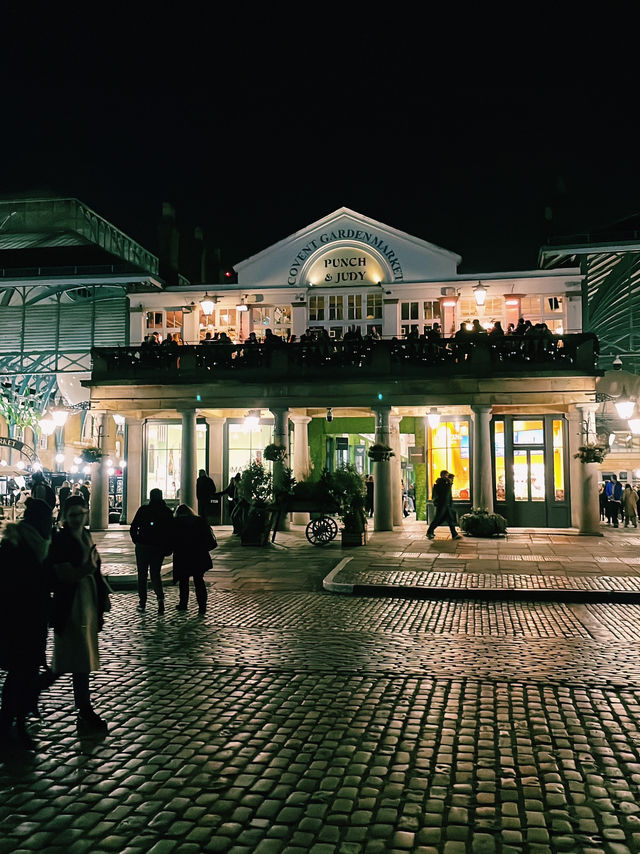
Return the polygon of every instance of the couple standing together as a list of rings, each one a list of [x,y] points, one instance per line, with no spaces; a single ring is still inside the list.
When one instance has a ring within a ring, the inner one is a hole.
[[[451,532],[452,539],[461,539],[455,528],[456,518],[455,511],[453,506],[452,489],[454,474],[448,472],[444,469],[433,485],[432,498],[436,512],[433,520],[429,526],[426,535],[428,539],[435,539],[435,529],[441,525],[448,525]]]

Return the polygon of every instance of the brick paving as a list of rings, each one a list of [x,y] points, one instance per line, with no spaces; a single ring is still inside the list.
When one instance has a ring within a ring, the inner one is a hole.
[[[430,549],[416,539],[417,527],[397,535],[374,535],[366,551],[344,552],[337,543],[316,550],[301,540],[301,529],[278,535],[278,545],[266,550],[244,549],[223,529],[208,583],[210,599],[206,618],[176,612],[177,590],[167,585],[167,616],[137,615],[135,591],[117,592],[101,640],[102,669],[94,676],[95,704],[111,725],[103,740],[77,738],[68,676],[42,696],[40,722],[31,724],[38,751],[6,754],[0,767],[0,854],[19,852],[232,852],[236,854],[401,854],[454,854],[575,852],[616,854],[640,850],[640,604],[624,604],[451,600],[430,601],[333,595],[322,590],[322,580],[348,555],[366,571],[412,572]],[[639,571],[640,540],[621,529],[598,539],[522,532],[500,543],[434,541],[438,556],[424,566],[454,557],[463,566],[441,572],[459,584],[527,584],[527,578],[564,579],[632,589]],[[132,550],[123,529],[96,535],[107,572],[117,563],[120,578],[133,576]],[[531,556],[518,573],[505,554]]]

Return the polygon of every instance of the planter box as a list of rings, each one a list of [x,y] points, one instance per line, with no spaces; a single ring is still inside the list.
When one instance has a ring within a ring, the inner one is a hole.
[[[342,547],[353,547],[366,545],[367,539],[367,531],[360,532],[362,533],[349,532],[342,530],[341,533],[341,541]]]

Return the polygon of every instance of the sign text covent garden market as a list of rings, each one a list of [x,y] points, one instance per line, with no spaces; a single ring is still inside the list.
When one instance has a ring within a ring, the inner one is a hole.
[[[320,285],[343,285],[349,283],[367,283],[376,284],[384,280],[383,270],[373,254],[348,246],[334,249],[322,254],[308,272],[309,283]],[[298,252],[290,266],[288,284],[295,287],[298,283],[298,276],[305,261],[320,248],[335,241],[344,241],[351,240],[370,245],[386,258],[393,273],[395,281],[401,280],[403,276],[401,264],[394,250],[378,235],[364,231],[349,228],[326,232],[311,240]]]

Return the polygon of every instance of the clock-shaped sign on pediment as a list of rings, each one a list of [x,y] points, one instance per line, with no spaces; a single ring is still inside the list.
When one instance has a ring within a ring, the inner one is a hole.
[[[301,281],[306,284],[318,287],[365,285],[377,285],[384,281],[389,279],[389,271],[383,268],[383,264],[377,256],[363,245],[345,244],[321,250],[313,255],[309,260],[302,274]]]

